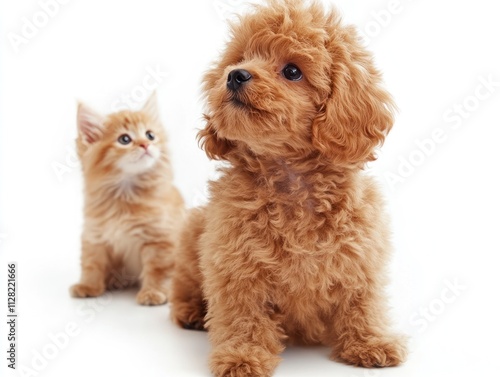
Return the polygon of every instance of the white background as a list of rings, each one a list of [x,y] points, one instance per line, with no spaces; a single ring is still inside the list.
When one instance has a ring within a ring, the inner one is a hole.
[[[199,89],[201,75],[220,52],[227,37],[226,18],[245,9],[241,0],[153,1],[71,0],[44,18],[40,2],[3,0],[0,10],[1,75],[0,80],[0,214],[1,285],[0,375],[73,376],[105,375],[210,376],[206,361],[210,347],[205,334],[178,329],[170,322],[167,306],[151,308],[136,305],[133,291],[114,293],[102,299],[71,300],[67,288],[79,278],[79,238],[82,222],[82,180],[73,156],[76,100],[81,99],[105,113],[112,111],[123,96],[136,95],[135,109],[141,106],[142,83],[152,70],[160,70],[157,82],[162,118],[169,133],[176,181],[190,207],[203,202],[205,183],[215,170],[195,141],[196,129],[202,128],[202,102]],[[385,191],[393,223],[395,251],[391,266],[391,313],[397,328],[411,337],[408,363],[398,368],[368,371],[328,361],[326,348],[288,348],[275,376],[498,376],[499,301],[499,170],[500,34],[499,11],[492,1],[373,0],[369,1],[336,0],[345,20],[361,28],[401,112],[377,162],[371,168]],[[18,364],[31,369],[32,373],[14,373],[6,367],[6,261],[18,262]],[[10,40],[30,31],[32,35],[16,48]],[[37,31],[26,30],[24,17],[41,25]],[[494,81],[487,89],[483,81]]]

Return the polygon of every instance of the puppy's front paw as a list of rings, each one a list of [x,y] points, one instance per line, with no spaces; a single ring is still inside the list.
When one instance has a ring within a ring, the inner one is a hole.
[[[96,297],[101,295],[104,293],[105,289],[104,285],[93,285],[77,283],[70,287],[70,293],[72,297],[82,298],[89,297]]]
[[[365,342],[357,341],[352,343],[340,353],[340,358],[349,363],[355,365],[369,368],[372,367],[383,367],[396,366],[405,361],[407,352],[406,347],[403,340],[398,338],[378,339],[374,339],[372,338]]]
[[[141,289],[138,293],[136,297],[137,302],[142,305],[150,305],[148,306],[157,305],[161,305],[167,303],[167,294],[159,290],[148,288],[144,288],[146,289]]]
[[[205,317],[203,305],[190,302],[171,302],[172,306],[171,311],[172,319],[181,327],[188,330],[205,330],[204,325],[204,317]]]
[[[231,346],[224,346],[213,352],[210,363],[212,371],[216,377],[270,377],[275,368],[280,360],[278,356],[272,354],[261,347],[255,346],[250,346],[238,348]]]

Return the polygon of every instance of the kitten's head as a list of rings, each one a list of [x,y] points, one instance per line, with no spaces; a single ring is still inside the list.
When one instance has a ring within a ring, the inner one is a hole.
[[[155,92],[148,100],[142,109],[134,112],[126,110],[104,116],[97,113],[84,104],[79,103],[77,116],[78,132],[77,145],[80,158],[85,172],[101,173],[107,175],[114,175],[118,174],[124,177],[131,177],[146,173],[156,167],[161,160],[166,161],[167,156],[166,147],[166,136],[159,119]]]

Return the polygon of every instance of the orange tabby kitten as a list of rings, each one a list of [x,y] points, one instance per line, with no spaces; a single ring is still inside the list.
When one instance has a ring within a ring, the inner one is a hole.
[[[101,295],[107,289],[116,289],[142,283],[136,299],[142,305],[156,305],[166,303],[168,294],[166,281],[174,267],[173,251],[176,241],[176,229],[183,214],[183,201],[179,193],[172,183],[172,172],[166,146],[166,135],[160,122],[154,93],[140,112],[123,111],[103,117],[83,104],[79,104],[77,119],[78,127],[77,150],[83,169],[85,188],[85,218],[82,239],[81,281],[71,287],[71,294],[75,297],[93,297]]]

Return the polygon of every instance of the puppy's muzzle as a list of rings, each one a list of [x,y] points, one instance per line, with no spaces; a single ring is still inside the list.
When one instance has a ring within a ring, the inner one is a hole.
[[[228,76],[227,83],[227,87],[230,91],[235,92],[236,92],[246,83],[252,79],[252,75],[247,71],[243,69],[235,69],[230,72]]]

